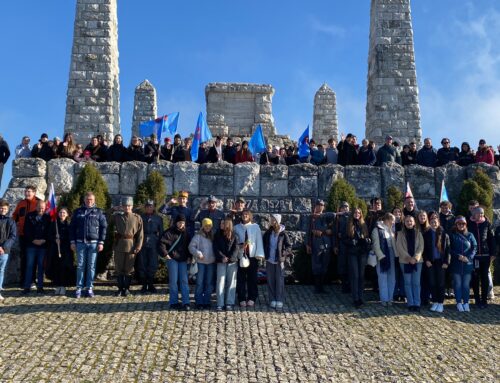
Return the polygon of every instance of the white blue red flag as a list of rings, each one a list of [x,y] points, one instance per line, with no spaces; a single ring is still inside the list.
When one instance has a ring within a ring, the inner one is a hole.
[[[56,221],[57,217],[57,206],[53,183],[51,186],[48,199],[46,208],[46,212],[48,213],[51,218],[52,221]]]

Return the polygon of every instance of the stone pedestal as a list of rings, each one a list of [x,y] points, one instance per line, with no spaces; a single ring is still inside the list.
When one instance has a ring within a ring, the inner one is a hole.
[[[406,144],[413,141],[420,145],[421,139],[420,113],[414,51],[413,34],[410,7],[410,0],[372,0],[368,68],[368,81],[366,115],[366,137],[373,140],[379,145],[383,144],[386,135],[392,135],[396,141],[402,144]]]
[[[112,141],[114,135],[120,133],[119,96],[118,34],[117,21],[117,0],[77,0],[70,71],[67,94],[65,124],[64,133],[72,133],[76,141],[87,144],[92,136],[100,134]]]
[[[206,86],[205,91],[207,107],[207,122],[213,135],[230,136],[251,136],[258,124],[262,126],[264,135],[273,137],[276,133],[272,111],[272,97],[274,94],[274,88],[270,85],[249,84],[241,83],[211,83]]]

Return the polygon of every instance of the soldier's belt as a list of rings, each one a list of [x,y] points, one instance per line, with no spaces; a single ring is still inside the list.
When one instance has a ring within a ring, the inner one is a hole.
[[[125,235],[117,233],[115,235],[115,239],[134,239],[134,236],[132,235]]]

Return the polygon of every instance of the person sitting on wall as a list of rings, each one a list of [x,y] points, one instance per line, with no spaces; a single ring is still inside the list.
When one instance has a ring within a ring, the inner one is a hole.
[[[374,148],[374,142],[366,139],[362,139],[362,145],[359,150],[358,155],[358,163],[361,165],[373,166],[376,162],[376,154]]]
[[[125,162],[127,159],[127,150],[123,144],[123,138],[120,134],[116,134],[114,138],[113,143],[106,151],[106,156],[108,161],[120,162]]]
[[[151,134],[150,139],[146,145],[144,149],[144,153],[145,161],[148,163],[158,162],[160,155],[160,147],[157,138],[156,134],[152,133],[154,134]]]
[[[73,155],[75,148],[76,150],[76,145],[74,141],[73,136],[71,133],[66,133],[64,136],[63,142],[59,143],[57,147],[57,153],[60,158],[69,158],[73,159]]]
[[[467,166],[474,163],[475,161],[475,154],[473,150],[471,150],[471,148],[468,142],[463,142],[461,146],[461,150],[458,155],[458,164],[461,166]]]
[[[29,158],[33,155],[31,153],[32,149],[30,143],[30,137],[28,136],[23,136],[21,144],[17,145],[15,149],[16,159],[21,158]]]
[[[207,162],[214,163],[220,162],[224,160],[223,152],[222,140],[220,136],[217,136],[214,143],[210,148],[208,152],[208,155]]]
[[[341,140],[337,146],[339,154],[338,157],[338,164],[343,166],[352,165],[357,165],[357,152],[356,152],[354,136],[350,132],[347,136],[341,135]]]
[[[445,165],[449,163],[457,163],[459,158],[458,154],[459,152],[458,148],[454,147],[451,147],[450,139],[446,138],[441,139],[442,148],[438,149],[437,156],[437,166],[441,166]]]
[[[417,156],[417,164],[422,166],[429,167],[435,167],[437,160],[437,151],[433,148],[431,138],[424,138],[424,146],[418,151]]]
[[[486,145],[486,141],[482,138],[479,142],[479,146],[475,156],[475,162],[478,163],[484,163],[492,165],[494,164],[494,154],[492,150]]]
[[[337,164],[338,162],[338,154],[337,145],[336,141],[332,138],[328,139],[328,147],[327,147],[325,152],[326,158],[326,163],[329,164]]]
[[[164,144],[165,145],[161,146],[160,158],[163,160],[171,162],[172,160],[173,150],[173,146],[170,138],[168,137],[164,139]]]
[[[241,147],[241,149],[237,152],[235,161],[236,165],[237,163],[250,162],[254,162],[254,160],[248,146],[248,141],[243,141]]]
[[[144,162],[145,158],[144,155],[144,151],[140,141],[138,137],[134,135],[132,137],[130,145],[127,150],[127,156],[129,161],[139,161]]]
[[[186,137],[184,140],[184,146],[183,150],[184,156],[184,161],[192,161],[191,152],[192,142],[192,138],[190,137]]]
[[[396,148],[393,144],[393,137],[388,134],[385,138],[385,144],[379,148],[376,155],[377,159],[377,165],[380,166],[385,163],[390,162],[401,164],[401,156]]]
[[[268,144],[266,148],[266,152],[262,153],[260,157],[259,164],[262,165],[275,165],[279,164],[279,160],[278,156],[273,153],[273,150],[272,145]]]
[[[198,158],[195,163],[202,164],[209,162],[208,156],[209,154],[209,150],[207,147],[207,146],[206,142],[201,142],[203,143],[200,143],[198,151]]]
[[[223,160],[232,164],[235,164],[236,156],[237,152],[236,147],[233,143],[232,137],[228,137],[226,141],[226,145],[223,150]]]
[[[43,133],[40,138],[39,141],[32,149],[31,155],[35,158],[40,158],[44,160],[44,161],[48,161],[52,159],[53,157],[53,153],[48,143],[48,135],[45,133]]]
[[[98,138],[96,137],[92,137],[91,142],[86,146],[85,151],[90,151],[92,160],[96,161],[97,162],[101,162],[105,160],[106,159],[105,150],[101,145]]]
[[[326,163],[326,159],[325,152],[323,147],[320,143],[319,145],[313,149],[311,149],[310,156],[310,163],[318,166],[323,164]]]

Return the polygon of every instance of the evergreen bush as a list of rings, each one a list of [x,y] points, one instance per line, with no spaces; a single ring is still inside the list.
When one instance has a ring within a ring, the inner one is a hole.
[[[337,212],[339,209],[342,201],[348,201],[351,210],[357,207],[361,209],[365,218],[368,210],[366,202],[362,198],[357,197],[356,192],[353,186],[348,183],[345,179],[339,179],[333,182],[328,198],[327,209],[329,211]]]
[[[387,198],[386,211],[391,212],[392,212],[393,209],[397,207],[401,209],[403,208],[403,198],[404,196],[402,191],[393,185],[387,189]]]
[[[61,196],[59,203],[59,207],[65,206],[72,212],[83,204],[85,193],[90,191],[94,193],[95,197],[95,203],[97,207],[103,209],[105,213],[111,206],[111,198],[108,192],[108,187],[97,168],[92,164],[88,162],[79,175],[72,189],[67,193]],[[96,274],[102,274],[106,269],[112,256],[113,235],[114,229],[108,225],[106,238],[104,245],[104,250],[98,254],[96,265]]]
[[[469,215],[468,208],[468,204],[470,200],[477,200],[481,206],[485,209],[485,215],[492,223],[493,217],[493,199],[494,193],[491,181],[486,173],[482,169],[477,169],[472,179],[469,179],[464,182],[458,199],[457,213],[461,215],[467,216]]]

